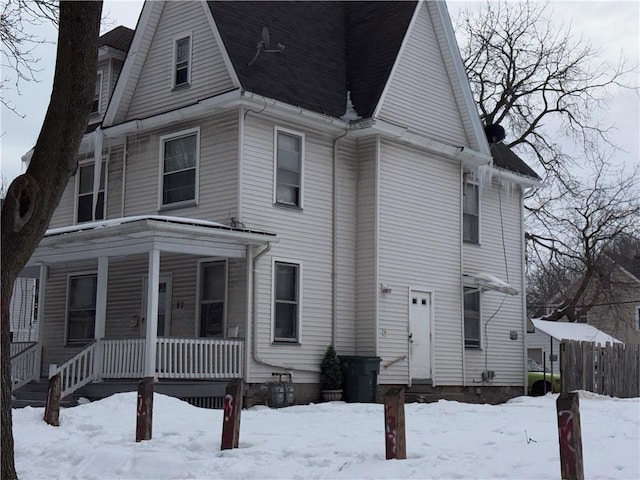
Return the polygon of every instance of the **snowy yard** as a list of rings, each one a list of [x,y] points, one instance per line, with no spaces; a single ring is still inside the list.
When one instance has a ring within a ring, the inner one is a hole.
[[[220,451],[222,411],[201,409],[164,395],[155,394],[153,436],[151,441],[135,443],[136,393],[124,393],[96,402],[60,411],[61,427],[51,427],[42,422],[43,408],[13,409],[16,466],[20,479],[209,479],[282,478],[291,479],[462,478],[558,479],[560,474],[555,402],[557,395],[533,398],[520,397],[500,406],[466,404],[449,401],[427,404],[409,404],[405,406],[407,434],[407,460],[385,460],[383,405],[376,404],[348,404],[339,402],[275,409],[255,407],[242,412],[239,449]],[[640,479],[640,399],[614,399],[581,392],[580,398],[585,478]]]

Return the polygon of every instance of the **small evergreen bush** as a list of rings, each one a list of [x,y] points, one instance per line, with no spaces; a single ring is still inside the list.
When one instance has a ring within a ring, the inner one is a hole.
[[[342,374],[340,361],[333,346],[332,345],[327,348],[321,363],[321,381],[323,390],[338,390],[342,389]]]

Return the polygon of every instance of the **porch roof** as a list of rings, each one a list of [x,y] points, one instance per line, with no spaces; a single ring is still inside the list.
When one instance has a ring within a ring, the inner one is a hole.
[[[154,215],[147,215],[92,222],[47,230],[39,245],[26,266],[46,264],[103,257],[122,256],[146,253],[152,250],[193,255],[212,256],[231,258],[245,258],[247,245],[261,246],[278,241],[277,236],[272,233],[244,228],[233,227],[218,223],[189,218]]]

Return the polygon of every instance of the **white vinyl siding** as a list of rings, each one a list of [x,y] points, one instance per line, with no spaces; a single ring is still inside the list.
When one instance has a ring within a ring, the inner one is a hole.
[[[481,245],[463,244],[464,274],[485,272],[507,282],[520,293],[516,296],[512,296],[492,290],[482,291],[482,350],[465,349],[465,369],[467,383],[480,380],[482,371],[487,369],[497,371],[491,385],[519,385],[523,383],[524,319],[524,296],[522,280],[524,273],[522,254],[523,237],[521,207],[522,193],[520,187],[495,175],[492,180],[479,183],[479,191],[481,208],[480,227]],[[517,340],[511,340],[509,334],[514,330],[517,334]]]
[[[426,3],[421,3],[418,19],[405,42],[405,47],[392,76],[381,105],[378,117],[398,125],[406,126],[425,134],[430,138],[452,145],[469,145],[458,106],[452,89],[451,78],[448,73],[443,56]]]
[[[379,297],[379,356],[387,363],[408,354],[408,299],[410,289],[433,292],[432,369],[435,385],[460,385],[462,380],[462,334],[461,275],[460,166],[410,147],[383,140],[380,153],[379,246],[379,283],[389,286],[392,291]],[[387,369],[381,369],[380,379],[382,383],[406,383],[409,374],[407,361],[399,361]]]
[[[129,82],[123,95],[124,104],[130,100],[128,111],[122,120],[141,118],[172,110],[195,103],[200,100],[231,90],[234,86],[213,32],[205,10],[209,7],[203,2],[164,2],[163,8],[154,8],[152,14],[157,15],[161,11],[160,17],[151,19],[150,23],[159,22],[153,38],[144,38],[138,55],[143,55],[145,50],[150,48],[143,65],[136,65],[133,72],[140,71],[140,77],[137,83]],[[189,88],[174,88],[175,64],[174,57],[175,41],[185,37],[188,30],[191,40]],[[116,122],[121,120],[117,114]]]
[[[162,176],[160,180],[159,207],[174,206],[197,203],[198,196],[198,171],[200,144],[199,140],[200,130],[194,129],[160,137],[160,152]]]

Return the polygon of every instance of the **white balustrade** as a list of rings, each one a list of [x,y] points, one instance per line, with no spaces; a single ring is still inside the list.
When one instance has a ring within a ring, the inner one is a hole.
[[[12,356],[11,361],[11,388],[14,390],[19,388],[33,380],[39,379],[40,375],[40,368],[42,348],[40,344],[31,343],[27,348],[21,348],[18,353]]]
[[[190,379],[219,379],[242,378],[243,354],[243,341],[239,340],[210,339],[202,338],[168,338],[158,338],[156,370],[159,378]]]

